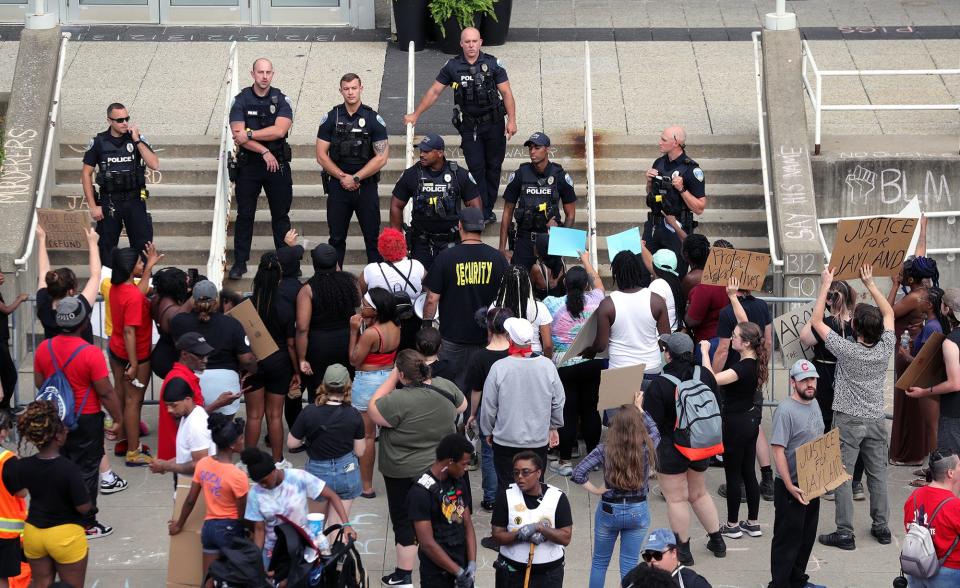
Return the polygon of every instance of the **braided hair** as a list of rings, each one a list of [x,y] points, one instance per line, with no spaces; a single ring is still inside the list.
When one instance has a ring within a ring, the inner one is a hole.
[[[500,286],[494,301],[494,306],[508,309],[512,312],[514,317],[528,319],[531,323],[536,319],[539,309],[535,301],[528,271],[524,266],[516,265],[511,265],[503,275]],[[531,305],[534,309],[535,313],[533,317],[528,317],[528,312]]]
[[[20,416],[17,424],[21,437],[21,447],[24,440],[29,441],[39,449],[43,449],[53,443],[56,437],[64,428],[55,403],[51,401],[38,400],[30,403]]]
[[[618,253],[614,258],[611,265],[611,269],[617,288],[621,290],[625,290],[636,289],[642,287],[643,280],[642,273],[642,262],[636,254],[626,250]]]
[[[283,276],[282,266],[276,252],[267,252],[261,256],[257,271],[253,280],[253,290],[251,299],[259,315],[272,335],[283,337],[283,329],[278,313],[277,306],[280,301],[278,291],[280,282]]]
[[[936,319],[940,324],[942,332],[949,334],[952,326],[948,318],[942,313],[942,302],[945,291],[938,287],[931,287],[927,289],[927,299],[932,308],[931,310]]]
[[[692,269],[703,269],[709,257],[710,245],[709,240],[703,235],[695,233],[687,236],[682,245],[682,254]]]
[[[936,261],[932,258],[921,256],[917,256],[905,261],[903,265],[903,273],[904,281],[911,278],[917,285],[922,285],[924,280],[929,279],[934,287],[939,287],[939,273]],[[905,294],[907,293],[905,285],[901,285]]]

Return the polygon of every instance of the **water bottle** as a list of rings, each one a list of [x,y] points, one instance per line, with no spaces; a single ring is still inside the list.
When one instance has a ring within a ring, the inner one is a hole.
[[[909,350],[910,339],[908,331],[905,329],[900,338],[900,346],[905,350]]]

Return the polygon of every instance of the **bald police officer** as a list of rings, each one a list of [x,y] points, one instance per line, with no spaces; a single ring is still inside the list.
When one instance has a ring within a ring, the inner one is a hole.
[[[94,220],[99,237],[98,246],[101,260],[109,265],[113,249],[118,245],[121,231],[125,226],[131,248],[143,252],[146,243],[153,241],[152,221],[146,209],[147,190],[145,177],[146,167],[155,170],[159,170],[159,159],[136,125],[131,123],[127,109],[120,103],[111,103],[107,109],[108,130],[98,134],[90,141],[84,154],[81,181],[87,205]],[[95,179],[100,191],[98,196],[93,187],[95,165],[97,169]]]
[[[461,206],[481,208],[481,200],[477,186],[471,174],[456,163],[445,158],[445,145],[443,139],[435,134],[426,134],[419,144],[420,156],[419,162],[407,169],[395,185],[391,201],[390,222],[394,228],[401,229],[404,207],[408,201],[413,200],[411,220],[411,226],[408,230],[407,239],[412,258],[421,262],[428,272],[439,252],[460,242],[458,226]]]
[[[240,92],[234,99],[230,112],[230,123],[235,143],[239,148],[237,154],[237,176],[235,189],[237,202],[237,213],[234,242],[234,263],[229,273],[229,279],[239,280],[247,270],[246,262],[249,260],[257,203],[261,190],[265,191],[271,215],[271,226],[275,250],[283,247],[285,234],[291,227],[289,212],[292,202],[292,178],[290,164],[292,153],[286,139],[293,120],[291,101],[278,89],[271,86],[274,73],[273,64],[267,58],[257,58],[250,73],[254,84]]]
[[[453,123],[461,136],[461,146],[468,168],[477,182],[482,199],[486,223],[496,222],[493,210],[498,195],[501,170],[506,149],[506,140],[514,135],[517,131],[515,102],[506,71],[497,57],[481,52],[482,40],[477,28],[467,27],[461,34],[460,46],[463,50],[462,55],[450,59],[444,66],[414,112],[404,116],[404,124],[416,124],[419,117],[433,105],[448,84],[453,89],[455,105],[453,115]],[[504,125],[504,114],[508,118]]]
[[[572,227],[575,221],[576,199],[573,181],[560,164],[549,161],[550,138],[544,132],[535,132],[523,145],[528,148],[530,162],[521,164],[516,172],[510,174],[503,196],[504,200],[503,218],[500,227],[500,240],[499,249],[512,264],[525,266],[529,270],[536,260],[534,246],[538,235],[548,233],[550,226]],[[516,233],[512,253],[507,250],[508,236],[513,220],[516,220]],[[564,215],[561,220],[561,207]]]
[[[686,132],[681,126],[665,128],[659,139],[659,149],[662,155],[654,161],[653,166],[646,173],[647,204],[650,209],[645,223],[642,237],[648,249],[653,252],[663,248],[668,248],[676,253],[678,260],[682,260],[681,247],[684,236],[693,232],[697,224],[692,215],[702,215],[706,209],[705,174],[698,164],[685,153]],[[649,283],[649,272],[644,268],[644,282]],[[686,264],[681,261],[681,276],[686,272]],[[669,217],[673,217],[679,225],[679,229],[673,226]]]
[[[340,80],[340,92],[344,100],[322,117],[317,135],[316,158],[322,169],[322,181],[327,196],[327,219],[329,231],[329,243],[337,252],[339,264],[343,266],[350,219],[355,212],[363,235],[368,263],[383,261],[376,247],[380,228],[380,214],[378,189],[379,173],[389,159],[388,135],[384,120],[376,111],[361,102],[362,82],[356,73],[346,73]]]

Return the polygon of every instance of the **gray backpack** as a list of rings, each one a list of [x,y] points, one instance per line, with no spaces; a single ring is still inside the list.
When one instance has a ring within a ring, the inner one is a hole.
[[[906,535],[903,541],[900,562],[902,572],[917,579],[928,579],[936,575],[944,561],[949,557],[960,540],[960,535],[955,539],[943,558],[938,559],[929,527],[943,506],[954,497],[948,497],[939,503],[926,525],[916,521],[909,524]],[[916,499],[913,497],[914,510],[916,513]]]
[[[700,380],[700,366],[695,366],[691,379],[682,381],[666,373],[660,374],[675,385],[675,405],[677,418],[673,435],[675,448],[690,461],[699,461],[723,453],[722,432],[722,420],[716,396],[711,388]]]

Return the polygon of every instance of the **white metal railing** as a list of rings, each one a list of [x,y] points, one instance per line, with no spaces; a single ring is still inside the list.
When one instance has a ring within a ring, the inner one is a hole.
[[[32,256],[35,245],[35,236],[38,219],[35,209],[43,207],[48,188],[49,180],[50,161],[52,157],[54,144],[56,140],[56,130],[59,113],[60,99],[64,69],[67,44],[71,36],[70,32],[63,32],[61,38],[56,75],[48,121],[47,129],[40,175],[36,187],[34,208],[29,225],[26,244],[22,256],[14,261],[17,273],[25,271]]]
[[[820,154],[822,117],[822,111],[879,111],[902,110],[943,110],[960,112],[960,103],[948,104],[823,104],[822,93],[823,77],[900,76],[953,76],[960,75],[960,69],[915,69],[873,70],[819,70],[807,41],[805,39],[802,43],[802,78],[803,86],[813,105],[815,116],[815,154]],[[808,75],[808,63],[816,81],[816,87],[812,88]]]
[[[769,251],[774,267],[784,266],[784,261],[778,257],[776,250],[776,242],[773,219],[773,208],[771,200],[771,194],[768,163],[768,155],[766,145],[766,121],[763,96],[760,39],[761,31],[752,32],[755,67],[756,98],[757,104],[759,148],[761,161],[762,181],[765,205],[765,213]]]
[[[586,162],[587,184],[588,238],[591,260],[594,267],[598,268],[596,205],[595,171],[593,122],[592,109],[591,59],[589,41],[584,41],[584,138]]]
[[[415,43],[411,40],[408,46],[408,68],[407,91],[407,106],[406,113],[414,112],[415,92]],[[414,126],[411,124],[406,124],[406,133],[405,169],[411,167],[414,162]],[[404,208],[403,218],[403,223],[410,223],[412,214],[412,199],[409,199]]]
[[[233,186],[229,179],[228,155],[235,149],[230,126],[229,115],[233,99],[239,93],[238,66],[238,48],[235,40],[230,46],[228,54],[228,63],[225,73],[224,105],[218,159],[219,163],[218,168],[210,247],[206,272],[207,278],[221,288],[225,271],[227,230],[233,190]]]

